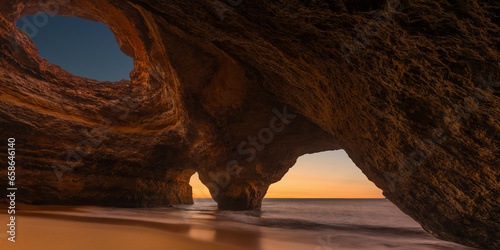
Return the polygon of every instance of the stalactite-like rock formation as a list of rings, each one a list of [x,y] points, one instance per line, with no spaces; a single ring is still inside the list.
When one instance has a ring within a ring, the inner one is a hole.
[[[373,1],[214,1],[85,0],[77,1],[9,0],[0,2],[0,120],[1,156],[7,158],[7,138],[16,138],[17,185],[22,191],[18,201],[36,204],[84,204],[122,206],[153,206],[192,202],[189,178],[197,171],[221,209],[257,209],[269,185],[281,179],[300,155],[343,148],[366,176],[384,191],[385,196],[437,237],[472,246],[500,248],[499,185],[500,125],[499,4],[494,0],[432,1],[383,0]],[[40,12],[77,17],[106,23],[115,35],[122,51],[134,59],[135,67],[130,81],[100,82],[72,75],[41,58],[28,37],[15,28],[15,22],[23,16]],[[7,180],[6,172],[2,171],[0,179]]]

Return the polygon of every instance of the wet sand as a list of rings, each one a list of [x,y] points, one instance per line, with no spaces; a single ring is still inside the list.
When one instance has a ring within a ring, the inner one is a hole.
[[[0,249],[25,250],[58,250],[123,249],[178,249],[237,250],[242,248],[225,244],[194,239],[185,234],[187,230],[186,226],[173,224],[167,225],[158,223],[120,219],[96,218],[81,216],[65,215],[69,210],[59,207],[41,207],[36,210],[33,206],[25,206],[28,210],[18,210],[16,218],[16,243],[8,241],[6,231],[0,232]],[[0,222],[9,222],[9,216],[4,214],[0,216]]]
[[[216,243],[199,241],[179,234],[171,233],[144,227],[121,225],[111,225],[96,223],[90,223],[38,218],[32,217],[24,217],[19,219],[19,223],[22,223],[17,232],[18,236],[15,243],[13,243],[4,238],[1,242],[1,249],[38,250],[51,250],[64,249],[68,250],[111,249],[184,249],[231,250],[242,249],[235,247]]]
[[[241,212],[214,211],[210,209],[213,202],[206,207],[202,206],[195,210],[187,210],[180,208],[133,208],[135,209],[84,206],[35,206],[21,205],[16,212],[16,243],[7,240],[7,225],[0,232],[0,249],[27,250],[92,250],[163,249],[244,250],[315,250],[360,249],[413,249],[417,250],[441,249],[466,250],[470,248],[436,239],[421,230],[405,230],[398,228],[393,229],[380,227],[376,228],[363,227],[330,226],[326,228],[316,228],[316,223],[294,220],[274,218],[263,219],[259,215],[249,216]],[[0,224],[9,224],[9,216],[4,212],[0,217]]]

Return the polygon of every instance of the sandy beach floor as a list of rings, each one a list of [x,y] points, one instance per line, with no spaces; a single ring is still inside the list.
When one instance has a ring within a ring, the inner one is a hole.
[[[240,213],[220,213],[208,210],[187,210],[172,208],[137,208],[133,209],[83,206],[40,206],[20,205],[16,211],[16,243],[8,241],[7,234],[9,219],[7,213],[0,213],[0,223],[5,225],[0,232],[0,250],[123,250],[134,249],[149,250],[164,249],[181,250],[187,249],[220,250],[291,250],[386,249],[441,249],[471,249],[450,242],[438,241],[421,230],[408,232],[378,229],[351,229],[342,227],[331,229],[304,229],[303,222],[295,221],[282,227],[278,225],[284,221],[277,219],[270,220],[277,226],[256,226],[254,222],[263,222],[261,217],[245,216]]]
[[[24,206],[24,210],[18,210],[16,218],[16,242],[10,242],[6,230],[0,233],[0,249],[25,250],[60,250],[121,249],[155,249],[182,249],[231,250],[244,249],[239,247],[213,242],[194,239],[185,233],[187,229],[182,225],[166,225],[157,223],[140,221],[103,218],[91,218],[66,215],[67,211],[57,207],[44,207]],[[0,221],[8,223],[10,217],[3,213],[0,217]],[[50,213],[45,214],[48,210]]]
[[[183,235],[166,232],[159,230],[136,226],[118,225],[110,225],[92,222],[90,223],[69,221],[31,217],[21,217],[18,222],[22,224],[17,230],[17,235],[15,244],[3,238],[0,244],[2,249],[23,250],[53,250],[64,249],[68,250],[111,249],[180,249],[235,250],[240,248],[222,244],[195,240]],[[3,221],[5,217],[0,217]]]

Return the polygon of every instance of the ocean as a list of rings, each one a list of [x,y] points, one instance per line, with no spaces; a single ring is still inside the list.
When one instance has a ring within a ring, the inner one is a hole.
[[[277,249],[279,241],[284,246],[279,249],[299,249],[320,250],[343,249],[448,249],[473,249],[461,245],[437,239],[422,229],[420,225],[410,217],[399,210],[396,206],[386,199],[264,199],[261,211],[217,211],[215,202],[211,199],[195,199],[195,205],[181,206],[177,208],[188,213],[187,218],[204,221],[205,220],[216,221],[220,227],[236,228],[259,235],[254,242],[246,241],[250,249]],[[268,245],[265,241],[271,241]]]
[[[95,249],[95,245],[102,247],[108,245],[107,249],[137,249],[136,244],[142,249],[197,249],[199,245],[204,249],[279,250],[322,250],[345,249],[403,249],[407,250],[446,249],[474,249],[438,239],[423,230],[420,225],[386,199],[264,199],[261,211],[218,211],[216,204],[212,199],[194,199],[195,205],[181,205],[174,207],[144,208],[119,208],[80,206],[75,207],[59,206],[39,206],[24,211],[19,217],[20,230],[26,227],[25,231],[19,231],[19,238],[36,246],[40,249]],[[16,249],[32,249],[32,246],[23,246],[21,241]],[[67,244],[68,247],[62,248],[60,244]],[[39,243],[41,238],[45,243]]]

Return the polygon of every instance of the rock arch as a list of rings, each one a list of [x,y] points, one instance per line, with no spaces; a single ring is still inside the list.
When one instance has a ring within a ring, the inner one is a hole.
[[[148,1],[59,0],[51,1],[24,0],[0,2],[0,63],[0,138],[17,137],[20,187],[24,190],[22,202],[35,203],[88,204],[122,206],[150,206],[192,202],[188,179],[196,170],[205,184],[215,183],[220,188],[214,198],[222,209],[258,209],[269,184],[279,180],[302,154],[343,148],[367,177],[383,190],[385,196],[437,237],[467,245],[488,248],[499,247],[499,101],[499,56],[496,35],[500,27],[494,21],[495,2],[471,0],[465,17],[445,1],[400,2],[402,8],[385,8],[372,15],[334,10],[330,6],[343,6],[341,1],[310,1],[244,2],[236,6],[214,5],[212,1],[170,1],[154,4]],[[67,16],[74,16],[107,24],[115,35],[122,50],[134,59],[135,67],[130,81],[96,83],[72,75],[38,57],[36,51],[15,28],[14,22],[23,15],[47,12],[47,8]]]

